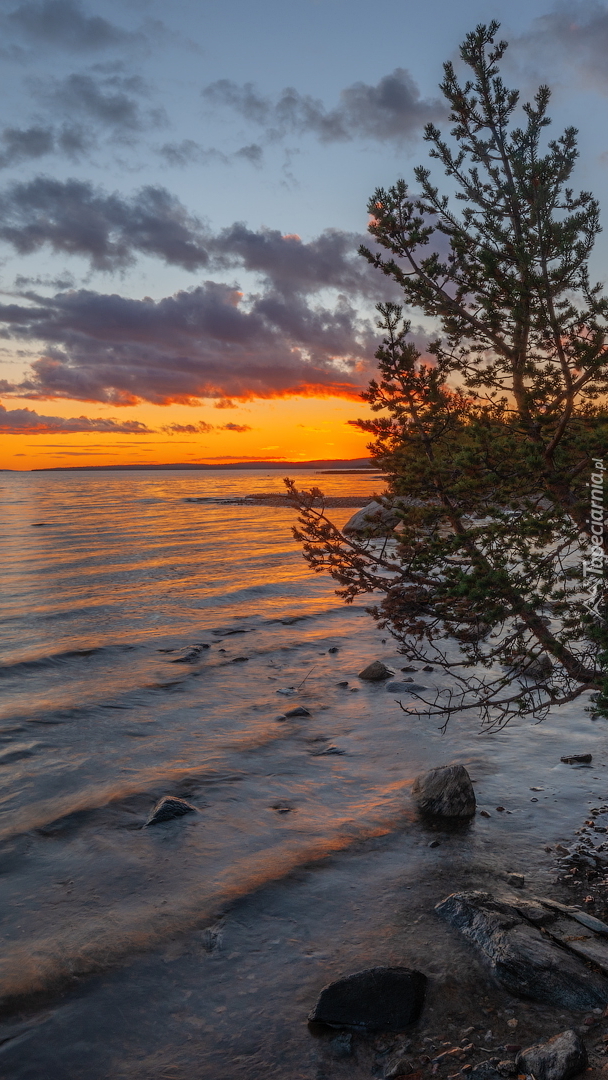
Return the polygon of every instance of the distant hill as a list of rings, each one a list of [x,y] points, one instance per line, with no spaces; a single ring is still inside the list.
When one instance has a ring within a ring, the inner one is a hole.
[[[168,471],[178,470],[201,471],[234,470],[249,470],[286,471],[320,469],[344,470],[361,469],[377,470],[370,458],[357,458],[355,459],[323,459],[307,461],[284,461],[280,462],[250,461],[227,463],[194,463],[143,464],[60,466],[32,469],[31,471]]]

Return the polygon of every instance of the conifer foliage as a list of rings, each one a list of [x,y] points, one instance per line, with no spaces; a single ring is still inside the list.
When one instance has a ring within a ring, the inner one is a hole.
[[[598,204],[589,192],[574,193],[569,184],[577,156],[576,131],[570,127],[557,139],[547,140],[549,89],[541,86],[532,103],[520,105],[518,92],[507,88],[498,71],[507,43],[497,40],[498,24],[493,22],[468,34],[459,53],[471,76],[463,84],[449,62],[441,88],[451,112],[449,137],[432,124],[424,129],[431,156],[444,168],[449,194],[439,193],[428,168],[417,167],[415,194],[402,179],[388,190],[377,189],[369,203],[374,251],[362,247],[361,255],[401,287],[406,310],[421,313],[436,330],[423,355],[414,344],[401,306],[390,302],[378,306],[384,339],[376,354],[380,373],[363,395],[377,417],[353,422],[373,437],[370,449],[376,464],[389,476],[385,505],[395,507],[400,521],[387,539],[346,536],[326,516],[319,491],[299,492],[287,481],[300,512],[296,535],[313,570],[333,575],[346,602],[363,593],[376,593],[373,617],[393,634],[407,660],[434,665],[448,674],[440,691],[422,693],[404,709],[448,720],[454,713],[475,710],[486,727],[501,727],[517,714],[543,719],[549,709],[591,691],[592,709],[608,716],[608,635],[603,577],[605,537],[603,495],[608,439],[607,299],[589,277],[588,260],[600,228]]]

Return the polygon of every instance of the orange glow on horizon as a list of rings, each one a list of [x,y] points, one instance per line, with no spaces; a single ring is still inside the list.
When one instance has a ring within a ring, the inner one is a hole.
[[[351,426],[348,421],[371,416],[370,408],[354,393],[352,399],[328,395],[317,396],[306,394],[293,397],[250,400],[246,403],[236,401],[208,402],[195,408],[177,403],[169,407],[146,404],[124,407],[93,405],[86,407],[86,416],[91,420],[141,425],[134,433],[99,431],[24,430],[16,434],[0,434],[0,468],[20,471],[58,466],[106,465],[113,464],[228,463],[232,461],[286,461],[359,458],[368,456],[369,435]],[[61,399],[49,404],[25,399],[5,399],[3,403],[7,410],[25,409],[70,420],[83,416],[82,403]]]

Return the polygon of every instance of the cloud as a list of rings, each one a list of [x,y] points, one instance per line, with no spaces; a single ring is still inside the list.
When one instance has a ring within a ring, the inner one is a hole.
[[[10,30],[37,44],[44,43],[76,52],[94,52],[139,41],[140,35],[125,31],[102,17],[88,15],[76,0],[35,0],[17,5],[3,20],[5,30]]]
[[[106,193],[88,182],[72,179],[64,181],[41,176],[30,181],[13,183],[0,194],[0,238],[12,245],[21,254],[29,254],[47,246],[57,252],[87,257],[95,269],[111,271],[134,263],[136,253],[155,256],[170,264],[194,271],[206,265],[209,257],[202,245],[202,224],[189,214],[179,200],[162,187],[148,186],[128,198]]]
[[[0,433],[9,434],[20,434],[24,432],[39,434],[85,432],[133,434],[151,433],[146,425],[136,421],[119,421],[111,419],[92,419],[84,416],[73,418],[40,415],[34,411],[26,408],[11,410],[0,404]]]
[[[445,118],[446,111],[438,101],[423,99],[413,78],[406,69],[398,68],[374,85],[358,82],[342,90],[339,104],[329,111],[321,101],[291,88],[284,89],[275,101],[261,96],[251,82],[241,85],[227,79],[221,79],[207,86],[201,93],[208,103],[231,108],[248,120],[264,128],[268,139],[277,140],[290,133],[315,135],[322,143],[342,142],[360,138],[370,138],[377,141],[401,143],[419,135],[425,123]]]
[[[147,94],[147,87],[139,76],[114,73],[102,75],[73,73],[61,80],[50,84],[39,84],[38,94],[68,114],[83,116],[103,126],[111,128],[116,132],[134,132],[157,126],[165,122],[164,111],[157,109],[143,111],[138,98]]]
[[[201,421],[196,424],[187,424],[185,425],[176,423],[164,426],[160,429],[164,432],[172,434],[177,433],[197,434],[198,433],[211,433],[214,429],[214,425],[208,423],[204,421]]]
[[[557,4],[552,11],[535,19],[530,31],[513,41],[518,50],[524,50],[536,63],[540,56],[550,62],[552,71],[556,69],[563,78],[564,69],[574,66],[584,84],[590,85],[604,93],[608,92],[608,10],[605,5],[594,0],[584,0],[577,3]]]
[[[59,129],[53,126],[33,125],[27,128],[6,127],[0,135],[0,168],[6,168],[29,160],[33,160],[52,153],[60,152],[72,158],[77,157],[90,146],[90,139],[79,125],[65,123]]]
[[[305,244],[297,234],[282,234],[280,230],[264,228],[257,231],[251,230],[243,222],[237,222],[205,240],[214,268],[225,269],[240,266],[261,276],[268,286],[282,296],[298,293],[315,293],[328,288],[340,290],[347,294],[379,299],[388,295],[390,287],[370,265],[357,254],[359,245],[364,242],[369,245],[370,237],[330,228]]]
[[[167,164],[174,167],[185,167],[195,163],[205,165],[216,163],[227,165],[233,164],[235,159],[244,159],[255,167],[260,167],[263,159],[263,149],[255,143],[245,146],[229,155],[215,148],[207,148],[192,139],[185,139],[178,143],[165,143],[157,151]]]
[[[183,433],[192,434],[217,432],[226,430],[238,433],[242,433],[253,430],[250,426],[233,423],[218,426],[201,421],[196,424],[189,424],[185,425],[176,423],[164,426],[160,429],[164,432],[171,433]]]
[[[38,399],[67,398],[127,405],[143,400],[159,404],[177,403],[196,404],[203,398],[246,400],[298,395],[356,397],[370,374],[369,365],[378,335],[344,296],[338,296],[333,307],[308,303],[304,295],[283,295],[270,288],[245,300],[238,290],[228,285],[210,281],[190,290],[182,290],[158,301],[133,299],[81,289],[55,295],[52,299],[30,297],[30,306],[14,303],[0,307],[0,316],[8,339],[46,342],[43,355],[31,364],[30,374],[11,392]]]

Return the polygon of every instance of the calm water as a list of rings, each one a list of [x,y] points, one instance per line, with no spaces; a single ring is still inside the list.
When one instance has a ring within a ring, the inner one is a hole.
[[[404,663],[366,615],[363,600],[347,608],[335,597],[331,580],[310,574],[290,533],[294,511],[193,501],[283,489],[279,473],[0,474],[3,515],[0,752],[0,882],[3,937],[2,998],[49,992],[0,1026],[0,1076],[34,1080],[197,1078],[322,1077],[329,1050],[309,1035],[304,1022],[320,987],[331,978],[379,962],[417,963],[440,982],[456,946],[432,921],[432,906],[465,877],[521,869],[546,888],[553,864],[543,845],[569,836],[586,805],[606,798],[604,725],[591,723],[580,702],[538,727],[522,724],[494,737],[480,735],[473,716],[441,735],[429,722],[404,717],[388,687],[359,682],[356,672],[377,657],[398,668]],[[453,760],[468,762],[480,805],[492,810],[465,833],[444,836],[435,850],[412,812],[407,791],[417,771]],[[200,812],[148,829],[141,828],[152,805],[164,793],[187,797]],[[319,483],[329,495],[371,493],[378,484],[358,476],[299,476],[300,484]],[[594,768],[576,771],[559,763],[561,753],[593,750]],[[370,1076],[369,1063],[332,1064],[328,1076]],[[278,722],[277,715],[302,703],[311,716]],[[414,913],[429,929],[408,937]],[[331,517],[341,525],[354,510],[334,510]],[[428,686],[441,684],[436,673],[423,676]],[[511,816],[495,814],[497,804],[507,805]],[[543,788],[533,804],[530,787]]]

